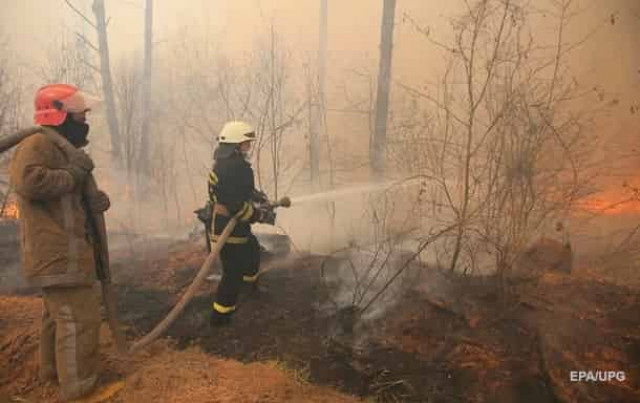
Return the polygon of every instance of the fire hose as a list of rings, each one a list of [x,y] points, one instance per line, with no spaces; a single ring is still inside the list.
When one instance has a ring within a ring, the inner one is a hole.
[[[196,291],[201,285],[237,223],[237,218],[233,216],[224,229],[214,248],[207,257],[196,276],[180,300],[167,315],[153,330],[131,345],[128,351],[131,354],[136,353],[162,335],[182,312],[193,297]],[[109,324],[116,340],[118,349],[121,353],[125,348],[125,342],[115,315],[115,292],[110,292],[105,303],[107,309]],[[34,126],[20,131],[12,135],[0,138],[0,153],[12,148],[26,138],[38,132],[46,132],[47,130],[39,126]],[[96,225],[96,231],[102,231],[101,243],[106,246],[106,233],[103,216],[99,216]],[[288,197],[284,197],[276,202],[269,202],[270,207],[288,207],[292,204]],[[109,274],[108,283],[104,283],[105,279],[102,279],[104,284],[111,286]],[[57,141],[56,136],[49,136],[52,140]],[[100,252],[106,254],[107,250]],[[106,262],[108,266],[108,257]]]
[[[186,306],[191,300],[211,269],[220,252],[237,223],[237,218],[233,216],[224,229],[217,241],[215,247],[209,254],[192,282],[185,293],[180,300],[161,322],[151,331],[133,344],[128,351],[133,354],[139,351],[162,335],[182,312]],[[278,201],[270,203],[271,207],[288,207],[292,204],[288,197],[284,197]]]
[[[5,136],[0,139],[0,153],[1,153],[10,149],[19,143],[24,139],[42,130],[42,126],[33,126],[21,130],[12,135]]]
[[[191,300],[197,290],[201,285],[216,259],[219,255],[220,251],[235,227],[237,223],[237,218],[233,217],[228,223],[224,229],[214,248],[209,254],[194,279],[181,299],[160,323],[156,325],[154,329],[130,346],[129,353],[134,354],[161,336],[182,312],[186,306]]]

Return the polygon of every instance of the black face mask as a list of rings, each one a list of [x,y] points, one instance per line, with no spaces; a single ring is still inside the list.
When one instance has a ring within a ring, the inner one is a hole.
[[[85,146],[89,143],[87,139],[88,133],[90,128],[88,124],[76,122],[71,116],[72,115],[68,114],[65,120],[61,125],[54,127],[58,132],[62,135],[73,145],[77,148],[80,148]]]
[[[214,153],[214,159],[222,159],[229,158],[233,156],[238,155],[239,152],[236,144],[220,143],[218,147]]]

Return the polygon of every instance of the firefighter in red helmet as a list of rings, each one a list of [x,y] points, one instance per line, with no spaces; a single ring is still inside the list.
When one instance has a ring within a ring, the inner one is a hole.
[[[11,180],[17,193],[21,219],[22,274],[28,284],[42,289],[43,307],[39,359],[39,375],[44,380],[58,381],[62,399],[75,399],[88,394],[95,389],[98,380],[100,309],[100,289],[96,283],[95,263],[91,237],[87,229],[87,214],[106,211],[110,204],[107,195],[100,190],[88,195],[84,190],[84,184],[91,176],[94,165],[91,159],[81,148],[86,145],[89,128],[86,115],[90,108],[89,98],[75,87],[67,84],[53,84],[41,88],[36,92],[34,121],[43,127],[39,132],[23,140],[18,146],[11,163]]]

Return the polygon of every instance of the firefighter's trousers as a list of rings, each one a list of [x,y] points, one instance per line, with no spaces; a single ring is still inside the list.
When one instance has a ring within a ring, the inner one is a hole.
[[[251,284],[256,282],[259,276],[260,256],[260,246],[255,236],[251,233],[244,243],[226,243],[220,253],[220,259],[223,269],[222,278],[219,284],[213,307],[214,313],[220,315],[230,315],[235,311],[238,295],[243,284]]]
[[[96,386],[98,378],[99,354],[100,304],[100,289],[98,283],[94,286],[53,287],[43,288],[43,309],[40,345],[40,378],[52,380],[58,379],[62,398],[66,400],[78,398],[91,392]]]

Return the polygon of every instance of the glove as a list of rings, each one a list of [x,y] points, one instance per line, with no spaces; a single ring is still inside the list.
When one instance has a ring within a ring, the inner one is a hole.
[[[256,222],[261,223],[269,224],[271,225],[275,225],[275,220],[276,216],[275,212],[273,208],[266,204],[262,204],[258,205],[254,205],[254,208],[257,213]]]
[[[254,188],[252,195],[251,200],[255,202],[260,204],[268,202],[268,198],[266,194],[262,191],[255,189]]]
[[[88,199],[89,209],[94,213],[101,213],[109,209],[110,205],[110,200],[108,196],[105,192],[99,190],[89,196],[88,195]]]
[[[212,216],[212,205],[210,201],[208,201],[205,206],[201,208],[194,211],[195,215],[196,214],[198,219],[202,222],[206,224],[211,222],[213,217]]]

